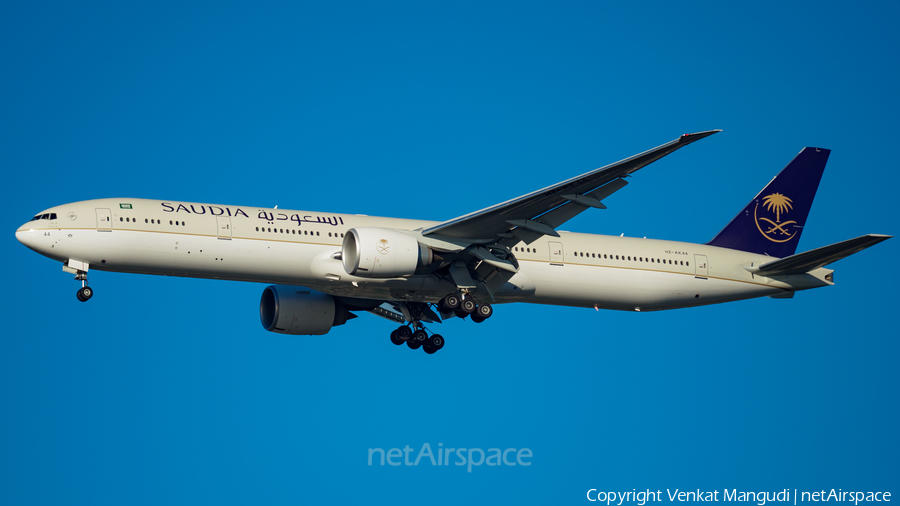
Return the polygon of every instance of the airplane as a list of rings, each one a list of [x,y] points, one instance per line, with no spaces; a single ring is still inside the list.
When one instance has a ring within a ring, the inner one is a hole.
[[[259,311],[264,330],[290,335],[322,335],[367,311],[400,325],[389,334],[392,342],[432,354],[444,347],[445,339],[424,326],[457,317],[481,323],[493,315],[493,305],[517,302],[641,312],[693,307],[760,297],[791,298],[798,291],[833,285],[833,271],[823,267],[892,237],[872,233],[801,253],[795,251],[831,150],[807,146],[708,243],[703,244],[557,231],[558,227],[587,209],[606,209],[602,201],[628,184],[628,179],[641,168],[720,130],[691,133],[629,158],[484,209],[442,222],[241,206],[126,198],[90,200],[56,206],[41,212],[17,229],[16,236],[23,245],[58,262],[82,284],[75,295],[83,303],[94,295],[87,278],[90,270],[270,283],[262,292]]]

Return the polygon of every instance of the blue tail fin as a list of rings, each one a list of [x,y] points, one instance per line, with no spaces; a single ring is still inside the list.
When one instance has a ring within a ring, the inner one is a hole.
[[[778,258],[783,258],[794,254],[806,221],[830,152],[828,149],[806,147],[709,243],[709,245],[767,255]]]

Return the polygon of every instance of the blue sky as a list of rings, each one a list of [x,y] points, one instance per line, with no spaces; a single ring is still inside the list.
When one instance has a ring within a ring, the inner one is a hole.
[[[868,233],[896,234],[898,54],[897,3],[676,3],[283,3],[7,4],[0,8],[0,152],[6,176],[3,261],[8,277],[2,297],[5,327],[0,338],[0,495],[7,504],[383,503],[584,503],[587,489],[848,489],[898,491],[898,346],[892,273],[898,252],[895,238],[835,265],[837,285],[784,300],[763,299],[688,310],[638,314],[520,305],[500,307],[486,324],[452,321],[439,328],[448,345],[433,357],[389,344],[390,322],[366,314],[320,338],[268,334],[259,325],[257,304],[264,285],[94,272],[95,298],[79,304],[70,274],[16,242],[13,230],[39,210],[66,202],[106,197],[153,198],[442,220],[459,216],[637,153],[692,131],[725,130],[644,169],[600,211],[588,211],[562,227],[572,231],[706,242],[805,145],[833,149],[800,246],[805,250]],[[534,455],[529,467],[367,467],[367,449],[423,445],[473,448],[530,448]]]

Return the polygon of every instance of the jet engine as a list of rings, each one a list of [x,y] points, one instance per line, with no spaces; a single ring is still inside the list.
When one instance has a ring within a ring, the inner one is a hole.
[[[429,265],[434,259],[434,254],[431,249],[419,243],[413,236],[397,231],[380,228],[356,228],[350,230],[345,234],[342,246],[342,260],[344,269],[348,274],[368,278],[393,278],[413,275],[417,269]]]
[[[260,316],[262,325],[266,330],[283,334],[300,335],[324,335],[334,326],[343,325],[350,318],[354,317],[347,308],[332,296],[300,286],[271,285],[264,289],[260,303]]]

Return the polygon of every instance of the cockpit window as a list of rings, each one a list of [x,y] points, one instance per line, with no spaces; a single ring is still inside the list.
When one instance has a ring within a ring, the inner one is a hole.
[[[46,214],[37,215],[33,217],[30,221],[35,221],[47,219],[48,220],[53,220],[57,219],[57,214],[55,213],[44,213]]]

